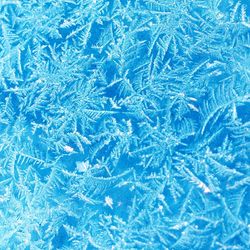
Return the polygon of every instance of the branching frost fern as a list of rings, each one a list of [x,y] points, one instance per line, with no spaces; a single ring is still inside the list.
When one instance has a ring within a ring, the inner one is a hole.
[[[1,0],[0,6],[0,249],[60,249],[64,250],[81,249],[146,249],[249,249],[249,189],[250,179],[249,175],[250,53],[250,6],[248,1],[222,0],[95,0]]]

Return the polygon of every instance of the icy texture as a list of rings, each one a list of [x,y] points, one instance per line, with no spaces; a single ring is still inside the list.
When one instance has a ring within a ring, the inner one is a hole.
[[[44,249],[81,250],[85,249],[122,250],[143,249],[147,250],[218,249],[250,249],[249,212],[250,188],[249,161],[250,95],[250,2],[246,0],[239,2],[231,0],[20,0],[0,0],[0,250],[29,250]]]

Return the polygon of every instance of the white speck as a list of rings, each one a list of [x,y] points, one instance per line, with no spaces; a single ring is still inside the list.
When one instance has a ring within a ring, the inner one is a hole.
[[[200,182],[198,186],[205,192],[203,193],[210,193],[211,191],[204,183]]]
[[[112,210],[113,208],[113,201],[111,197],[107,196],[105,198],[105,206],[109,206]]]
[[[68,153],[70,153],[74,151],[75,150],[71,147],[67,145],[64,147],[64,151]]]
[[[163,194],[159,194],[158,197],[158,199],[163,200],[165,199],[165,196]]]
[[[83,162],[77,161],[76,164],[78,173],[79,172],[84,172],[88,170],[90,166],[89,161]]]
[[[158,211],[161,212],[163,211],[163,206],[161,204],[158,208]]]

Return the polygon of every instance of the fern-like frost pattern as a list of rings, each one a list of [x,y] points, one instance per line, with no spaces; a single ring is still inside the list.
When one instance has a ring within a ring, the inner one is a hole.
[[[40,249],[83,250],[167,250],[250,249],[249,203],[250,199],[249,151],[250,145],[250,2],[233,0],[0,0],[0,250],[36,250]]]

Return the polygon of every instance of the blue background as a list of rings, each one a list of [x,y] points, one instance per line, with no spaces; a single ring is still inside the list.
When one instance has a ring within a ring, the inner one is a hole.
[[[249,249],[249,152],[250,6],[249,1],[217,0],[136,0],[132,1],[118,0],[1,0],[0,5],[0,249],[146,249]]]

